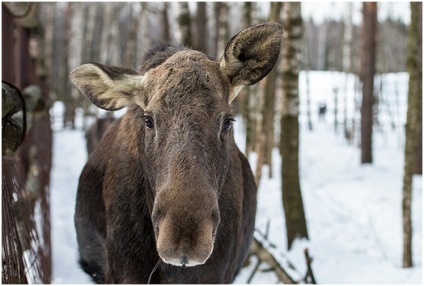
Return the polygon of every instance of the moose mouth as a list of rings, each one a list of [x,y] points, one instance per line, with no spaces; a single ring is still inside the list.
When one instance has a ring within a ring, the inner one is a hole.
[[[213,251],[215,226],[211,223],[199,220],[198,223],[193,222],[190,228],[184,222],[180,224],[173,219],[164,218],[159,224],[159,229],[157,237],[157,247],[158,253],[163,262],[176,266],[185,267],[191,267],[204,264],[211,255]],[[196,220],[190,219],[188,219],[194,221]]]

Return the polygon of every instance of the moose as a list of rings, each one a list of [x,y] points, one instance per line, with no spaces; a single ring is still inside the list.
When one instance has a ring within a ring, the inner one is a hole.
[[[235,144],[232,127],[233,117],[230,105],[242,87],[256,83],[270,72],[279,57],[283,28],[279,23],[264,23],[244,29],[230,40],[221,59],[212,59],[200,52],[178,45],[160,45],[147,53],[139,70],[92,63],[80,65],[70,73],[71,82],[97,107],[111,111],[127,107],[126,113],[108,128],[97,147],[92,152],[80,176],[76,201],[75,220],[81,267],[98,283],[231,283],[239,271],[247,255],[253,236],[256,208],[256,186],[248,161]]]

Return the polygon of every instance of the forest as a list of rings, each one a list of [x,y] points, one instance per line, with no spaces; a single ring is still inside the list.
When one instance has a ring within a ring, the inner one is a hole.
[[[255,230],[248,256],[234,284],[297,283],[422,283],[422,3],[372,2],[321,2],[330,12],[315,11],[306,15],[309,2],[2,2],[2,247],[2,283],[93,283],[78,265],[78,250],[74,225],[75,201],[79,176],[92,150],[99,142],[107,127],[127,110],[105,111],[95,106],[70,80],[71,71],[84,63],[95,63],[138,70],[147,52],[162,42],[178,43],[202,52],[212,59],[221,59],[228,43],[239,31],[254,25],[267,22],[279,22],[284,28],[279,58],[271,72],[257,84],[244,87],[230,106],[234,114],[233,131],[236,144],[249,161],[258,191]],[[401,8],[409,8],[406,19],[395,11]]]

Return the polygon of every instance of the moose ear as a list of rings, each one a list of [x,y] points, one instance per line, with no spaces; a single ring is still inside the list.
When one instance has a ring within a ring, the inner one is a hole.
[[[269,73],[276,63],[280,53],[281,43],[283,31],[282,25],[275,23],[265,23],[250,27],[242,31],[232,38],[227,45],[223,56],[220,62],[220,66],[222,73],[228,77],[233,88],[233,92],[230,96],[229,101],[231,102],[235,97],[240,88],[245,85],[251,85],[259,81]]]
[[[94,104],[100,108],[111,111],[120,109],[136,102],[134,95],[134,91],[141,88],[145,77],[132,69],[108,66],[95,63],[81,65],[73,70],[70,75],[71,80],[76,87]]]

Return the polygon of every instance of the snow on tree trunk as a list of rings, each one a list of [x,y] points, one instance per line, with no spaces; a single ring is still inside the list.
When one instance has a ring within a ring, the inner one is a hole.
[[[408,49],[407,68],[409,75],[408,104],[407,117],[405,136],[405,156],[403,186],[403,199],[402,203],[403,215],[403,267],[412,267],[413,263],[412,258],[412,229],[411,214],[412,192],[412,185],[415,161],[416,159],[416,149],[417,137],[419,133],[419,122],[422,100],[422,3],[411,3],[411,21],[408,42]]]
[[[308,238],[308,234],[307,230],[300,186],[299,169],[299,124],[298,120],[299,110],[299,92],[298,83],[302,42],[303,31],[301,13],[301,7],[300,3],[292,2],[284,3],[284,25],[285,29],[283,43],[281,73],[282,71],[282,86],[283,96],[282,101],[281,134],[280,145],[282,157],[282,193],[284,210],[286,221],[288,248],[290,249],[295,238],[300,237]]]

